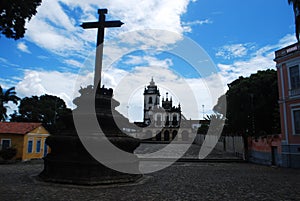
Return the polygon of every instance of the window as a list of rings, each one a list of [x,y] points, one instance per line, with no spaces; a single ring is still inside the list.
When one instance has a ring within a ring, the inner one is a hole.
[[[293,110],[293,134],[295,134],[300,135],[300,109],[296,110]]]
[[[27,153],[32,153],[33,149],[33,140],[29,139],[31,140],[28,140]]]
[[[47,155],[48,151],[48,147],[46,143],[46,137],[44,140],[44,144],[43,142],[44,146],[44,152],[43,156],[45,157]]]
[[[300,76],[299,67],[298,65],[296,66],[290,67],[289,70],[290,82],[290,86],[291,90],[295,89],[299,89],[300,87]]]
[[[173,119],[172,124],[173,126],[177,126],[178,125],[178,121],[177,116],[176,114],[173,114]]]
[[[169,116],[166,116],[166,121],[165,125],[168,126],[169,126]]]
[[[3,139],[1,140],[2,150],[9,148],[10,146],[11,148],[11,139]]]
[[[161,124],[162,119],[161,121],[162,116],[159,114],[157,114],[156,118],[157,126],[161,126],[162,122]]]
[[[175,114],[173,114],[173,121],[177,121],[177,115]]]
[[[149,97],[149,102],[147,103],[152,104],[153,102],[152,97]]]
[[[41,149],[41,139],[38,139],[36,142],[36,153],[40,153]]]

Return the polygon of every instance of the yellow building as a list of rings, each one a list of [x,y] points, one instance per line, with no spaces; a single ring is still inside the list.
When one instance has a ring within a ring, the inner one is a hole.
[[[9,147],[17,148],[17,154],[13,159],[21,160],[24,161],[32,159],[43,158],[49,152],[49,148],[45,142],[47,137],[51,134],[43,127],[41,123],[36,123],[14,122],[0,122],[0,150],[5,149]]]

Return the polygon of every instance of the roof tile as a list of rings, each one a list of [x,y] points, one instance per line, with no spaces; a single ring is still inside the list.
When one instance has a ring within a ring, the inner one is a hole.
[[[42,123],[37,123],[19,122],[0,122],[0,134],[22,134],[24,135],[38,127],[42,125]]]

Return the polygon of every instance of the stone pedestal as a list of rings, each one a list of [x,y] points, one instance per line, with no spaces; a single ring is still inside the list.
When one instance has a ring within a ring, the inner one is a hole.
[[[51,153],[44,158],[44,169],[39,176],[45,181],[74,184],[87,185],[109,184],[114,183],[133,182],[142,177],[142,174],[132,174],[124,173],[111,169],[95,160],[88,152],[83,145],[78,136],[73,121],[72,116],[67,116],[66,120],[68,123],[68,128],[58,133],[47,138],[46,143],[51,147]],[[112,98],[113,93],[112,89],[101,88],[97,90],[96,99],[96,112],[98,121],[105,136],[111,143],[120,149],[129,153],[133,153],[140,143],[137,139],[130,137],[123,133],[118,127],[114,120],[129,124],[128,120],[116,111],[115,108],[119,103]],[[135,170],[138,172],[139,165],[137,157],[130,161],[115,161],[110,156],[105,159],[107,164],[119,163],[118,166],[125,166]],[[101,138],[98,137],[96,142],[101,147]],[[80,102],[84,105],[84,96],[82,96]],[[89,114],[82,114],[85,119],[89,117]],[[88,134],[86,137],[90,137]]]

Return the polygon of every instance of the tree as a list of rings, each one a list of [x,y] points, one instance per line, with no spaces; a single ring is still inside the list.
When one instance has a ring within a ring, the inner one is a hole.
[[[4,159],[5,160],[10,160],[14,157],[15,157],[17,153],[17,149],[13,147],[8,147],[8,148],[0,150],[0,157]]]
[[[0,33],[4,35],[8,38],[12,38],[16,40],[21,38],[24,37],[25,31],[26,31],[25,24],[26,20],[30,20],[37,12],[37,7],[41,4],[42,0],[1,0],[0,3]]]
[[[20,98],[16,96],[15,87],[12,87],[5,91],[3,90],[1,86],[0,87],[0,121],[5,121],[7,117],[7,108],[9,107],[5,105],[9,102],[13,102],[14,104],[18,104],[18,102],[20,99]]]
[[[209,125],[207,124],[200,124],[202,125],[198,128],[197,133],[200,134],[207,134],[209,127]]]
[[[293,8],[295,17],[295,32],[298,43],[299,42],[300,26],[300,0],[288,0],[289,5],[292,4],[293,4]]]
[[[61,129],[64,125],[62,118],[67,115],[71,115],[71,109],[67,108],[65,102],[61,98],[54,96],[45,94],[39,97],[38,96],[26,97],[21,100],[19,107],[19,112],[11,115],[11,121],[18,122],[41,122],[50,133],[55,133],[56,131]]]
[[[228,83],[229,89],[226,93],[227,105],[227,111],[226,115],[228,130],[231,134],[236,134],[259,135],[272,134],[280,132],[280,124],[278,98],[277,73],[275,70],[267,70],[265,71],[259,71],[247,78],[241,77],[229,84]]]

